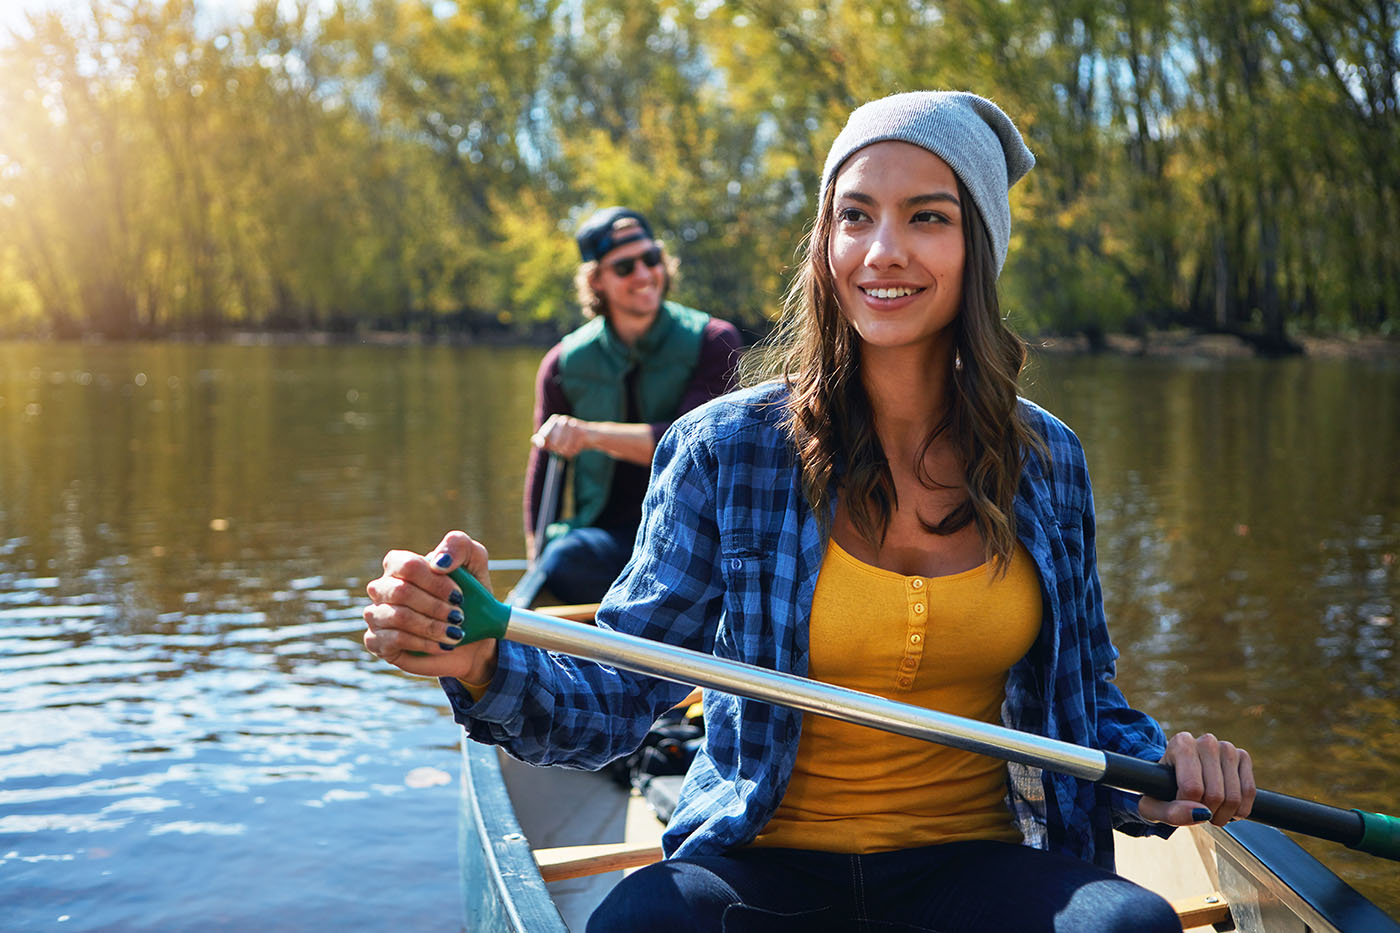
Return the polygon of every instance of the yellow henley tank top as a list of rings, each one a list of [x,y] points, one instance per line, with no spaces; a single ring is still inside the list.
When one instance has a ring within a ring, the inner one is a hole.
[[[816,585],[810,623],[810,677],[895,700],[999,724],[1008,670],[1030,649],[1040,628],[1042,607],[1038,574],[1028,553],[1018,544],[1006,575],[998,579],[990,562],[961,573],[934,578],[907,576],[862,563],[831,540]],[[781,806],[752,845],[866,854],[971,838],[1022,842],[1005,802],[1007,768],[1005,762],[808,713],[804,717],[795,766]]]

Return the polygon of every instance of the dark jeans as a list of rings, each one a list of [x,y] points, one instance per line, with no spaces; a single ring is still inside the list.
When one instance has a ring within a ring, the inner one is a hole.
[[[586,527],[574,529],[549,543],[540,557],[540,565],[545,574],[545,586],[563,603],[592,603],[600,600],[630,558],[635,538],[635,529],[627,530]]]
[[[643,931],[726,933],[803,933],[847,931],[937,931],[951,933],[1134,931],[1181,931],[1181,926],[1171,906],[1158,895],[1089,863],[1021,845],[974,840],[870,855],[846,855],[789,849],[740,849],[730,855],[667,860],[642,868],[619,883],[589,919],[588,933]]]

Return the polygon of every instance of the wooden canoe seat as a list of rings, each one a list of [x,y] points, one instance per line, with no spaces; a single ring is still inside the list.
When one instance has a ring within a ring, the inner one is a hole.
[[[595,603],[588,604],[571,604],[536,607],[532,611],[543,615],[581,622],[592,622],[599,605]]]
[[[1202,927],[1213,927],[1217,924],[1227,924],[1230,920],[1229,906],[1223,895],[1217,892],[1211,894],[1198,896],[1182,901],[1172,901],[1172,906],[1181,921],[1184,930]]]
[[[663,854],[660,845],[638,845],[621,841],[620,843],[568,846],[535,850],[533,854],[545,881],[549,882],[639,867],[662,860]]]

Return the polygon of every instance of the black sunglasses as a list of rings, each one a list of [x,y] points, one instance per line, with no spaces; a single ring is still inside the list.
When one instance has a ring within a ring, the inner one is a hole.
[[[619,259],[608,264],[617,277],[626,278],[632,274],[639,259],[648,268],[654,268],[662,262],[662,252],[660,246],[653,246],[638,256]]]

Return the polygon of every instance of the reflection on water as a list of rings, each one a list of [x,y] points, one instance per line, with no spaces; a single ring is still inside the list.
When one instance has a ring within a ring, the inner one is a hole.
[[[331,918],[349,928],[455,929],[460,926],[456,868],[456,737],[436,685],[393,673],[360,647],[362,590],[391,542],[427,548],[445,528],[463,523],[520,550],[518,508],[536,352],[527,350],[369,349],[168,346],[114,347],[0,345],[0,901],[6,905],[4,927],[164,929],[211,923],[220,928],[319,928]]]
[[[1110,623],[1121,653],[1119,681],[1134,704],[1151,712],[1171,731],[1214,732],[1252,750],[1262,787],[1388,814],[1400,809],[1400,473],[1400,366],[1336,361],[1214,361],[1038,359],[1029,394],[1067,420],[1087,445],[1098,513],[1098,553]],[[1400,875],[1388,861],[1299,837],[1299,842],[1393,914],[1400,916]]]
[[[0,343],[0,893],[9,926],[71,928],[314,927],[331,917],[348,927],[457,928],[454,731],[435,685],[396,674],[367,656],[358,643],[362,591],[386,546],[429,547],[450,526],[478,531],[497,557],[521,555],[519,504],[537,349],[21,345]],[[1100,514],[1099,556],[1125,691],[1174,729],[1213,730],[1251,747],[1271,788],[1388,812],[1400,807],[1400,696],[1396,617],[1400,602],[1400,369],[1372,364],[1292,361],[1273,363],[1051,358],[1038,361],[1030,394],[1067,420],[1087,444]],[[1389,865],[1327,843],[1308,847],[1393,913],[1400,914],[1400,885]]]

